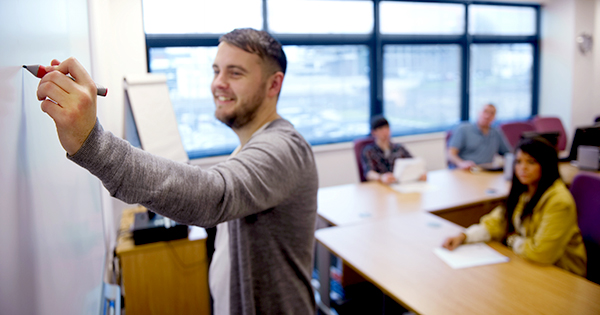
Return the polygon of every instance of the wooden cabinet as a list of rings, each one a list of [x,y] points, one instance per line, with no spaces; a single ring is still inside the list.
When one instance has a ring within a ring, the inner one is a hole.
[[[129,229],[133,221],[134,213],[146,210],[142,207],[138,207],[124,210],[121,222],[121,231],[117,241],[116,254],[119,259],[121,280],[125,304],[125,311],[127,315],[143,314],[210,314],[210,307],[208,281],[208,263],[206,253],[206,233],[203,229],[195,227],[190,230],[190,238],[177,240],[139,245],[135,246]]]

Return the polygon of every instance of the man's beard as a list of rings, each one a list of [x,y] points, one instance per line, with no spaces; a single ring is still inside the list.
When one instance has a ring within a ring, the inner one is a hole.
[[[231,114],[220,117],[215,113],[215,117],[229,127],[233,129],[238,129],[246,125],[256,117],[258,110],[262,104],[266,96],[265,86],[266,88],[266,82],[259,87],[257,92],[247,101],[243,103],[238,107],[234,109],[234,110]]]

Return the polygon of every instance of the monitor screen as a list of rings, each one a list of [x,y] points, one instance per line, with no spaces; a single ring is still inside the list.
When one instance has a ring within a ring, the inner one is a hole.
[[[574,136],[569,155],[568,160],[577,160],[577,155],[578,147],[582,145],[591,146],[596,146],[600,147],[600,125],[584,127],[577,128]]]
[[[521,136],[521,139],[528,139],[538,137],[544,138],[546,140],[554,147],[557,148],[558,140],[559,136],[559,132],[555,131],[551,132],[544,132],[530,131],[526,131],[528,132],[523,132]]]

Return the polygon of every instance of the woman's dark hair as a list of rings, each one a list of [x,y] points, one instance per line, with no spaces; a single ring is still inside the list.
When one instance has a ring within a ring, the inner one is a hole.
[[[534,194],[524,208],[521,217],[521,221],[532,214],[534,208],[542,196],[546,191],[556,180],[560,178],[558,167],[558,156],[556,148],[551,145],[547,140],[540,137],[525,139],[521,140],[514,151],[515,155],[519,151],[526,153],[533,157],[541,165],[541,177],[538,183],[538,186]],[[517,162],[516,157],[513,166],[513,176],[511,189],[506,202],[506,210],[505,214],[508,224],[508,233],[514,232],[514,227],[512,219],[516,206],[522,193],[527,191],[528,187],[520,182],[514,170]]]

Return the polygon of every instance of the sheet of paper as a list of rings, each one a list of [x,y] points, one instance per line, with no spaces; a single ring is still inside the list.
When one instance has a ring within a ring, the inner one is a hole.
[[[416,182],[405,183],[395,184],[391,184],[390,187],[396,191],[400,192],[401,193],[421,193],[426,191],[432,189],[432,186],[430,185],[425,181],[420,181]]]
[[[395,178],[401,183],[405,183],[417,181],[422,175],[426,173],[426,166],[425,161],[421,158],[401,158],[395,160],[394,165],[394,169],[393,173]]]
[[[457,269],[484,265],[508,262],[509,258],[499,253],[486,244],[484,243],[475,243],[473,244],[465,244],[460,246],[454,250],[450,251],[442,247],[434,248],[434,253],[447,264],[454,269]]]

